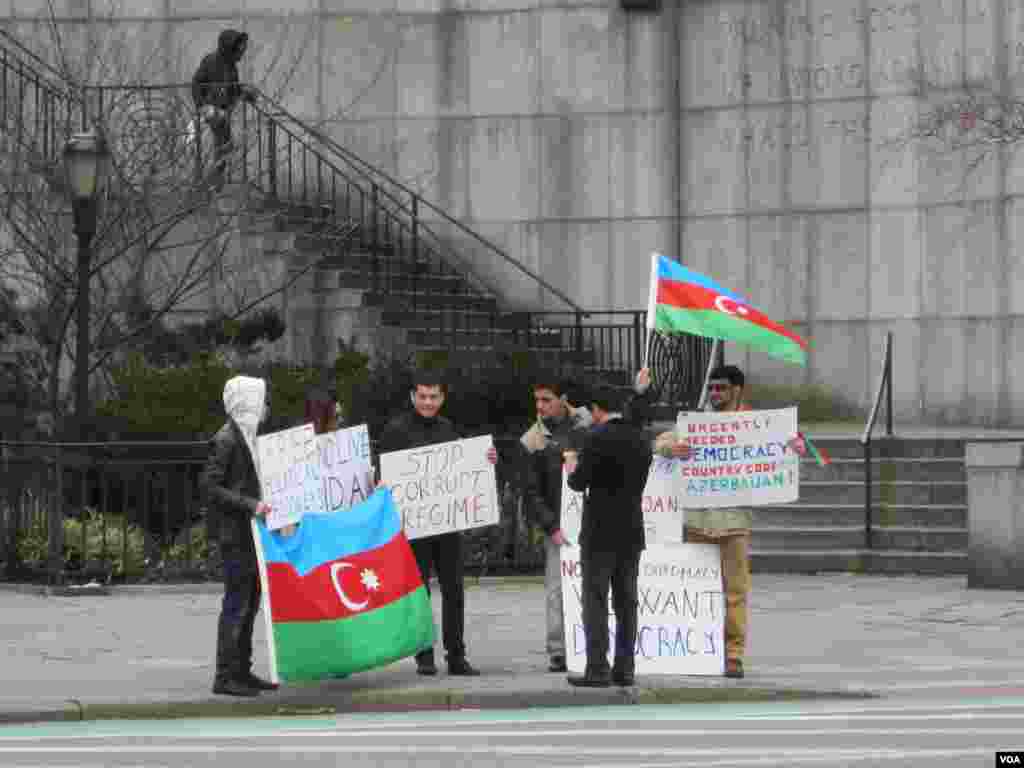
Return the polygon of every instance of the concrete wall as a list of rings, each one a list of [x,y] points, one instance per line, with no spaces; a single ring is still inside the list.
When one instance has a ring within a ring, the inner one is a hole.
[[[646,302],[648,254],[656,248],[716,277],[811,339],[811,365],[802,371],[729,346],[728,354],[763,381],[825,384],[852,402],[867,407],[879,370],[885,331],[894,330],[897,418],[1004,426],[1024,423],[1024,391],[1011,374],[1024,368],[1024,270],[1017,243],[1024,235],[1020,144],[987,143],[981,126],[961,132],[956,109],[935,139],[916,138],[918,116],[932,105],[956,103],[969,83],[1011,102],[1024,87],[1024,0],[665,0],[661,14],[624,14],[613,0],[132,0],[118,9],[138,51],[142,40],[157,42],[166,76],[185,79],[223,25],[242,25],[254,38],[246,73],[279,91],[289,108],[324,122],[332,136],[408,182],[589,308],[639,308]],[[512,302],[558,309],[560,303],[482,251],[473,254],[483,275],[500,283]],[[27,18],[45,6],[43,0],[9,0],[0,9]],[[69,17],[97,11],[102,1],[57,3]],[[89,27],[75,20],[60,25],[80,36]]]

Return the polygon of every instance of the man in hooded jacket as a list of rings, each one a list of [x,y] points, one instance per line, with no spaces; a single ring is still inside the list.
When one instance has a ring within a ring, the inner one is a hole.
[[[252,674],[252,640],[255,618],[260,602],[260,584],[257,559],[251,526],[252,517],[263,517],[271,511],[270,506],[260,500],[261,490],[256,467],[256,438],[259,427],[270,411],[265,380],[237,375],[225,384],[223,398],[228,420],[210,441],[211,453],[200,480],[212,514],[218,515],[220,523],[220,547],[223,560],[224,596],[218,625],[216,667],[213,693],[238,696],[257,696],[261,690],[272,690],[278,687]]]
[[[231,142],[231,112],[241,98],[252,101],[253,93],[239,82],[238,64],[245,52],[248,42],[248,34],[227,28],[219,34],[217,50],[205,56],[201,62],[192,79],[192,97],[198,111],[211,130],[215,144],[217,174],[222,176]]]

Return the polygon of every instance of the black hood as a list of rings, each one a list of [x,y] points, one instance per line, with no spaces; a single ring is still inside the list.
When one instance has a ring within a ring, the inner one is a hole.
[[[248,34],[232,29],[226,29],[221,32],[218,39],[218,50],[219,54],[229,61],[236,62],[241,58],[240,46],[248,40]]]

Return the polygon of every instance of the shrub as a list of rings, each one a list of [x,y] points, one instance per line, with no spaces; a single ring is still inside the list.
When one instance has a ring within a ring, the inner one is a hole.
[[[865,417],[860,409],[832,392],[829,388],[823,385],[811,385],[789,386],[747,382],[748,403],[755,409],[770,409],[797,406],[800,421],[806,423],[860,421]]]

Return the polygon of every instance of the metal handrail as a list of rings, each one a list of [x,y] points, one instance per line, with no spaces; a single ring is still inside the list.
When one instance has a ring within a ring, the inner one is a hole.
[[[883,367],[873,404],[863,433],[860,439],[864,449],[865,494],[864,498],[865,510],[865,547],[870,550],[873,546],[872,461],[872,437],[883,395],[886,394],[886,437],[893,437],[892,355],[893,334],[890,330],[886,335],[886,341]]]
[[[389,193],[385,192],[403,212],[419,219],[419,226],[429,232],[436,238],[436,233],[421,219],[413,208],[422,205],[445,221],[455,226],[460,231],[483,245],[513,267],[529,277],[576,312],[582,312],[586,315],[587,311],[573,301],[556,287],[502,250],[494,243],[468,227],[399,181],[342,146],[322,131],[305,123],[290,112],[281,104],[258,89],[254,89],[262,99],[273,105],[277,113],[276,117],[283,117],[300,126],[317,138],[319,142],[340,156],[363,174],[371,184],[381,188],[381,183],[370,178],[375,176],[410,197],[413,207],[408,207],[402,202]]]

